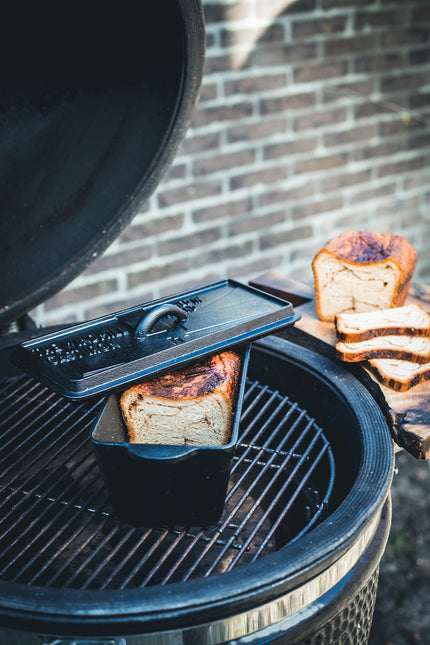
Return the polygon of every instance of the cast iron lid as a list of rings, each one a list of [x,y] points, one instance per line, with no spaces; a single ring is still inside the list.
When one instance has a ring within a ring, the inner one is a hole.
[[[81,399],[95,394],[106,393],[168,371],[242,343],[247,343],[292,324],[300,317],[289,302],[232,280],[224,280],[125,310],[21,343],[11,357],[15,364],[62,395],[72,399]]]
[[[166,0],[151,2],[132,0],[115,3],[94,0],[86,3],[46,1],[2,4],[2,34],[0,43],[0,326],[6,326],[58,291],[85,269],[120,233],[153,191],[171,162],[186,133],[198,94],[203,70],[205,39],[203,14],[200,0]]]

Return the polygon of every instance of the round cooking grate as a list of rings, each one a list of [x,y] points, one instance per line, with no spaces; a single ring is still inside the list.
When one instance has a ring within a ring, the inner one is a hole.
[[[309,414],[288,398],[257,381],[247,380],[238,442],[223,516],[217,526],[145,529],[122,524],[113,515],[104,485],[89,442],[89,435],[102,402],[80,403],[67,401],[30,378],[20,377],[0,380],[0,486],[0,579],[45,587],[81,589],[128,589],[165,584],[221,573],[254,561],[299,538],[326,515],[335,477],[334,461],[331,449],[323,431]]]

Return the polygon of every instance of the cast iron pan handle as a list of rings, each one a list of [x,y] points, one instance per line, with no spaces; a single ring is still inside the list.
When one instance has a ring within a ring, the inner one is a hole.
[[[168,315],[175,316],[178,320],[182,321],[187,318],[187,314],[184,310],[177,306],[172,304],[164,304],[150,310],[140,321],[136,327],[134,333],[134,337],[139,340],[144,340],[154,325],[162,318]]]

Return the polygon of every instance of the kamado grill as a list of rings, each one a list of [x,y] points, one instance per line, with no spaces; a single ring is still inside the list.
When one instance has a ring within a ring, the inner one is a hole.
[[[89,438],[107,398],[104,391],[73,400],[15,366],[9,359],[19,345],[40,335],[26,312],[70,280],[117,235],[158,182],[185,133],[199,87],[203,64],[204,32],[201,8],[197,0],[177,0],[145,6],[146,20],[136,25],[134,4],[126,3],[121,15],[93,4],[85,8],[85,23],[74,5],[68,17],[82,36],[81,56],[70,56],[70,42],[34,15],[44,35],[40,51],[33,32],[21,35],[41,54],[27,78],[23,65],[8,81],[2,125],[2,168],[15,178],[2,177],[3,277],[1,318],[0,569],[0,641],[12,644],[142,644],[301,643],[367,642],[376,594],[378,567],[390,528],[390,487],[393,468],[393,446],[384,412],[362,382],[316,347],[310,350],[307,337],[293,327],[292,305],[287,303],[291,326],[260,329],[260,334],[235,337],[239,347],[252,342],[229,481],[221,519],[212,525],[139,525],[117,519]],[[98,64],[87,65],[97,33]],[[19,53],[21,45],[16,29],[7,45]],[[152,491],[136,490],[135,502]],[[54,43],[58,50],[54,62],[48,54]],[[170,326],[172,320],[160,318],[155,325]],[[12,35],[14,24],[13,9],[8,9]],[[106,52],[110,63],[99,75]],[[115,59],[109,46],[115,33]],[[18,122],[28,129],[26,137],[17,127]]]

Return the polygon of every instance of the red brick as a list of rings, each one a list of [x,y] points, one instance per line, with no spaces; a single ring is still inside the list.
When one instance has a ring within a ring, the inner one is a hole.
[[[260,120],[260,121],[247,124],[243,124],[232,127],[227,130],[227,141],[230,143],[236,143],[242,141],[251,141],[264,138],[269,138],[274,135],[284,133],[287,126],[287,118],[272,118],[267,120]]]
[[[168,190],[159,190],[157,193],[158,202],[161,208],[177,204],[178,203],[190,201],[204,197],[214,196],[220,194],[222,190],[222,185],[220,181],[210,181],[202,183],[193,183],[187,186],[183,186],[179,188]]]
[[[430,29],[427,27],[417,27],[392,29],[388,30],[382,34],[382,47],[398,47],[404,45],[413,45],[424,44],[428,42],[430,34]]]
[[[150,285],[147,285],[148,288],[143,291],[138,295],[135,295],[123,298],[117,298],[114,300],[103,304],[91,305],[85,309],[85,320],[91,320],[91,319],[111,314],[127,308],[135,307],[147,303],[155,298],[154,292],[150,290]]]
[[[342,82],[322,88],[322,99],[324,103],[328,103],[346,99],[353,99],[361,103],[364,96],[370,95],[374,89],[374,79],[351,82]]]
[[[101,280],[96,283],[80,287],[76,287],[63,290],[46,301],[44,304],[46,311],[52,311],[58,308],[78,303],[80,304],[86,301],[94,298],[103,297],[116,291],[118,285],[116,279],[110,279],[108,280]]]
[[[242,20],[248,17],[250,12],[250,5],[246,2],[237,2],[226,5],[215,2],[213,3],[203,5],[205,20],[207,23],[224,22],[228,22],[238,20]]]
[[[193,155],[198,152],[205,151],[218,148],[220,145],[220,141],[221,137],[219,131],[214,133],[195,135],[193,133],[189,133],[182,144],[178,153],[178,155]]]
[[[390,71],[394,69],[398,70],[403,68],[405,65],[403,55],[397,52],[380,53],[379,51],[371,54],[364,53],[356,58],[354,61],[354,71],[358,73],[369,73],[383,71]]]
[[[203,82],[200,89],[199,98],[199,104],[205,103],[203,102],[208,101],[212,101],[216,99],[218,94],[218,90],[216,84],[212,82],[207,83]]]
[[[351,0],[322,0],[322,9],[327,10],[344,7],[351,10]],[[374,0],[354,0],[354,7],[363,6],[367,6],[374,7]]]
[[[298,206],[293,209],[293,218],[297,220],[322,213],[338,210],[343,207],[343,199],[340,197],[333,197],[335,198],[319,200],[313,203],[308,203]]]
[[[153,250],[152,245],[146,245],[112,254],[104,254],[86,270],[85,274],[88,275],[94,274],[104,270],[119,268],[132,264],[149,260],[153,254]]]
[[[192,266],[198,268],[207,265],[216,264],[223,261],[238,258],[249,255],[252,251],[253,247],[253,242],[249,242],[243,243],[237,242],[221,248],[211,248],[203,253],[197,255],[192,261]]]
[[[376,199],[383,197],[388,197],[396,193],[396,183],[390,183],[380,186],[372,187],[367,190],[361,190],[350,197],[351,204],[355,204]]]
[[[428,4],[427,0],[426,1],[424,6],[414,7],[412,13],[412,17],[411,19],[413,24],[421,25],[424,23],[430,23],[430,7]]]
[[[287,86],[286,85],[287,74],[282,73],[280,74],[266,74],[263,76],[240,78],[242,79],[231,81],[226,81],[224,85],[226,95],[237,94],[251,94],[264,92],[268,90],[276,89]]]
[[[272,226],[282,223],[285,219],[285,209],[272,213],[268,213],[264,215],[255,216],[239,219],[234,220],[232,224],[228,227],[228,236],[240,236],[245,233],[251,232],[263,229],[268,229]]]
[[[304,92],[306,93],[290,94],[279,97],[275,97],[261,100],[260,105],[260,111],[263,115],[294,110],[299,110],[311,107],[316,104],[316,92]]]
[[[430,132],[426,132],[419,135],[409,137],[407,141],[407,147],[409,150],[413,150],[430,146]]]
[[[347,18],[344,16],[331,15],[331,16],[314,19],[305,19],[294,21],[292,23],[292,32],[293,38],[305,38],[311,36],[320,36],[324,34],[330,34],[344,31],[347,23]]]
[[[128,273],[128,288],[136,288],[143,284],[149,286],[156,281],[184,272],[189,268],[189,264],[188,259],[184,258],[180,260],[168,263],[160,263],[144,270],[135,272],[132,271]]]
[[[354,30],[361,31],[359,30],[368,29],[374,30],[378,28],[385,30],[398,26],[404,26],[407,22],[407,7],[401,7],[398,5],[393,8],[386,8],[380,9],[372,7],[370,11],[357,11],[354,17]]]
[[[346,154],[332,154],[334,155],[318,156],[314,156],[313,158],[297,161],[295,165],[296,173],[305,173],[318,172],[344,166],[347,160]]]
[[[204,68],[204,72],[203,76],[209,79],[211,74],[227,71],[232,69],[232,58],[229,54],[215,55],[211,55],[207,54],[205,58]]]
[[[271,269],[279,268],[283,261],[283,257],[281,251],[275,255],[272,251],[268,257],[267,253],[264,257],[257,255],[257,258],[253,257],[249,262],[237,264],[237,262],[229,267],[227,267],[226,275],[239,280],[246,283],[250,278],[253,278]]]
[[[222,47],[229,47],[238,45],[251,44],[256,47],[256,43],[268,41],[272,43],[278,41],[282,41],[284,36],[284,31],[282,25],[278,24],[272,24],[263,32],[258,28],[235,28],[223,29],[221,32],[221,43]]]
[[[377,41],[376,35],[372,33],[372,34],[361,36],[361,35],[335,39],[324,42],[324,51],[326,56],[338,56],[349,55],[353,53],[357,53],[368,52],[376,47]]]
[[[426,65],[430,60],[430,49],[427,47],[424,48],[416,49],[412,51],[409,51],[407,57],[408,65],[414,65],[412,66],[421,65]]]
[[[212,206],[198,210],[193,213],[193,220],[197,223],[210,221],[222,217],[230,217],[234,215],[239,215],[250,211],[252,207],[252,200],[247,198],[242,200],[232,201],[214,206]]]
[[[420,169],[424,167],[424,163],[425,161],[424,157],[416,157],[409,159],[392,163],[387,163],[383,165],[378,168],[378,177],[384,177],[388,175],[402,175],[412,171]]]
[[[233,176],[230,180],[230,186],[232,190],[248,187],[251,187],[259,183],[268,184],[276,182],[286,178],[287,174],[287,169],[283,166],[281,167],[270,168],[240,175]]]
[[[372,176],[372,170],[364,170],[357,172],[349,172],[332,176],[321,180],[321,188],[323,192],[326,192],[340,189],[362,183],[370,183]]]
[[[365,99],[361,104],[354,108],[354,115],[355,119],[366,118],[377,116],[384,114],[392,114],[393,110],[391,105],[389,103],[382,100],[381,102],[373,102]]]
[[[236,121],[251,116],[253,111],[253,104],[247,101],[245,102],[238,102],[231,104],[223,104],[219,106],[207,108],[199,108],[195,113],[192,122],[193,127],[200,127],[215,124],[213,123],[228,121]]]
[[[169,240],[163,240],[158,243],[159,252],[161,256],[188,251],[214,242],[220,239],[222,235],[221,228],[215,227],[191,234],[173,238]]]
[[[186,164],[176,161],[174,161],[172,165],[168,168],[163,177],[163,182],[166,183],[171,180],[184,179],[186,175]]]
[[[378,214],[382,216],[388,215],[390,216],[394,214],[396,217],[402,213],[410,213],[418,210],[420,205],[420,199],[418,196],[401,199],[390,200],[386,203],[378,206]]]
[[[206,275],[198,277],[191,277],[187,274],[181,277],[176,282],[170,281],[168,285],[160,288],[160,296],[163,297],[178,293],[188,289],[192,289],[207,284],[217,281],[228,276],[222,275],[220,271],[218,271],[217,267],[209,266]]]
[[[295,187],[287,189],[278,189],[266,191],[258,197],[258,203],[263,206],[267,206],[273,204],[282,203],[286,205],[293,200],[302,199],[309,199],[315,191],[315,182],[307,177],[304,183]]]
[[[194,162],[193,171],[196,176],[205,175],[235,168],[246,165],[251,164],[255,161],[255,151],[251,149],[245,149],[234,153],[224,154],[219,154],[215,156],[199,159]]]
[[[424,187],[428,187],[430,184],[430,170],[424,173],[420,173],[418,176],[412,177],[405,177],[403,184],[405,190],[409,191],[410,190],[416,190]]]
[[[399,144],[398,140],[392,141],[388,140],[378,144],[369,144],[362,147],[357,146],[351,153],[351,161],[360,161],[379,158],[380,157],[386,157],[395,154],[399,152]]]
[[[313,228],[310,226],[302,226],[291,230],[279,231],[260,236],[260,249],[265,250],[269,248],[273,248],[277,246],[287,244],[294,241],[311,238],[313,233]]]
[[[123,243],[135,242],[137,240],[142,240],[154,235],[159,234],[163,232],[180,229],[183,225],[184,217],[182,213],[180,214],[165,216],[155,219],[151,219],[149,216],[144,222],[140,223],[132,224],[128,226],[120,237],[120,242]]]
[[[263,47],[255,49],[252,54],[252,63],[256,66],[284,65],[314,59],[317,55],[317,46],[313,43],[302,43],[304,44],[286,45],[281,45],[269,47]]]
[[[317,138],[299,138],[288,141],[268,145],[263,148],[263,157],[266,159],[272,159],[282,157],[289,157],[293,155],[300,154],[313,151],[316,147],[317,143]]]
[[[389,121],[382,121],[379,126],[379,132],[381,137],[383,138],[395,135],[402,135],[406,132],[411,132],[419,128],[428,127],[415,118],[406,110],[403,117],[395,118]]]
[[[376,123],[371,125],[367,125],[329,133],[324,136],[324,143],[326,147],[339,146],[358,141],[360,142],[369,140],[377,134],[377,127]]]
[[[258,17],[266,17],[273,18],[278,15],[287,15],[305,12],[310,12],[314,10],[316,6],[316,0],[295,0],[294,2],[286,0],[265,0],[261,2],[256,3],[256,13]]]
[[[342,61],[332,61],[324,60],[323,62],[319,62],[311,65],[305,65],[298,67],[294,70],[294,79],[295,83],[306,83],[318,81],[331,78],[343,77],[347,72],[347,64]]]
[[[427,84],[428,80],[428,74],[424,73],[409,73],[411,72],[382,79],[381,84],[381,90],[383,93],[398,92],[406,93],[407,90],[414,89],[418,89]]]

